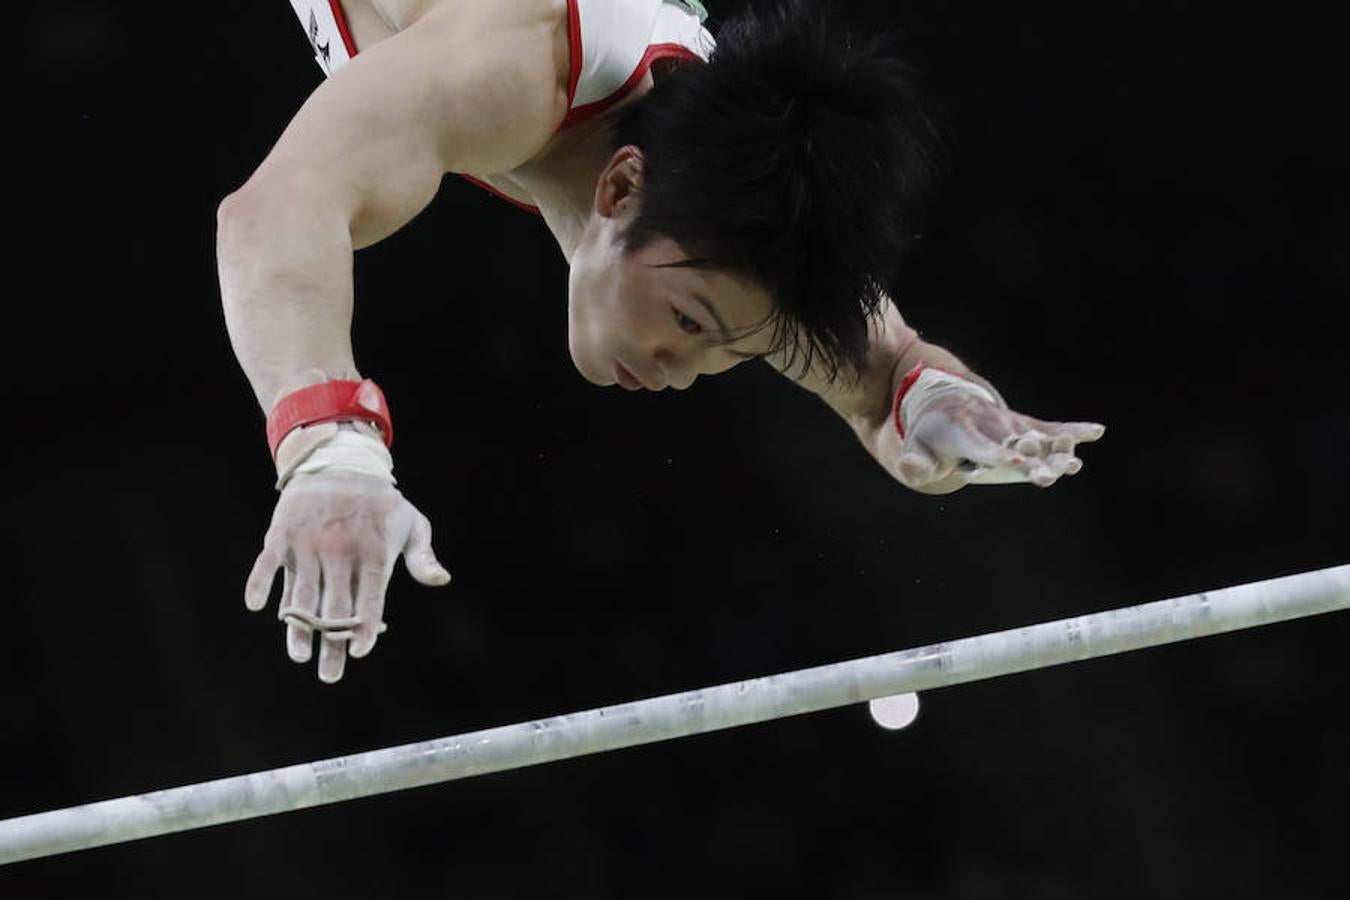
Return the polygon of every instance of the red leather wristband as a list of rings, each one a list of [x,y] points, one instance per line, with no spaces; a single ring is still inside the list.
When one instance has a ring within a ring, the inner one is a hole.
[[[327,422],[362,420],[375,424],[380,430],[386,446],[392,446],[392,422],[384,394],[373,381],[368,379],[361,381],[331,381],[307,387],[284,396],[275,405],[268,417],[266,429],[270,449],[274,462],[282,440],[295,428]]]

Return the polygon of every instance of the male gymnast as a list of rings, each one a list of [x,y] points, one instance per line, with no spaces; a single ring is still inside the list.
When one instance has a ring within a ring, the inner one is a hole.
[[[351,341],[353,252],[392,235],[431,202],[445,173],[458,173],[542,216],[568,263],[568,342],[574,367],[590,383],[633,390],[680,389],[759,357],[833,407],[887,472],[914,491],[943,495],[973,482],[1028,481],[1043,488],[1082,468],[1074,448],[1104,434],[1101,424],[1047,422],[1016,412],[950,352],[920,339],[884,292],[933,169],[935,135],[907,68],[876,43],[840,38],[796,1],[725,23],[714,42],[695,0],[291,0],[326,78],[305,102],[259,168],[218,207],[218,268],[231,344],[264,413],[281,495],[244,593],[249,610],[265,608],[276,571],[284,570],[280,607],[290,658],[307,663],[319,631],[318,677],[329,684],[341,678],[347,657],[367,656],[383,627],[384,593],[399,555],[416,581],[438,587],[451,578],[432,552],[430,523],[395,487],[389,448],[393,431],[384,396],[355,366]]]

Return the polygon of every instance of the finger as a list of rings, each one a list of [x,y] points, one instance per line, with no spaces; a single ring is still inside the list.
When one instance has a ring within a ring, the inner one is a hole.
[[[1016,414],[1024,430],[1038,430],[1050,436],[1059,435],[1068,435],[1076,442],[1088,442],[1098,440],[1105,432],[1105,426],[1099,423],[1087,422],[1064,422],[1038,419],[1032,416],[1021,414]]]
[[[441,586],[450,582],[451,576],[436,559],[431,542],[431,525],[426,516],[419,514],[414,523],[411,532],[403,550],[404,563],[410,575],[419,582],[428,586]]]
[[[1045,460],[1047,465],[1058,474],[1062,475],[1066,474],[1071,475],[1075,474],[1082,469],[1082,461],[1070,453],[1051,453]]]
[[[284,618],[283,612],[291,607],[294,588],[294,577],[295,573],[293,559],[284,562],[282,590],[278,605],[278,618]]]
[[[963,430],[952,435],[952,451],[983,469],[1011,468],[1020,471],[1029,478],[1038,460],[1027,457],[1010,447],[1004,447],[975,431]]]
[[[372,650],[382,626],[382,615],[389,578],[392,573],[392,566],[364,565],[358,573],[355,610],[360,622],[354,629],[354,636],[348,647],[348,654],[354,658],[364,657]]]
[[[960,410],[951,419],[960,427],[946,433],[947,445],[941,447],[944,455],[954,454],[964,461],[963,468],[972,472],[991,469],[1011,469],[1027,475],[1035,455],[1041,451],[1039,441],[1022,441],[1025,436],[1035,437],[1036,433],[1019,420],[1002,418],[995,421],[985,416],[976,416]],[[1033,458],[1029,458],[1025,451],[1029,451]]]
[[[1051,454],[1071,454],[1074,448],[1075,441],[1071,435],[1062,433],[1054,436],[1050,442],[1051,450]]]
[[[280,543],[264,544],[264,548],[256,559],[246,583],[244,600],[247,609],[257,612],[265,608],[269,599],[276,572],[283,562],[283,555]]]
[[[923,486],[939,479],[950,472],[952,465],[945,466],[928,445],[914,435],[910,435],[905,441],[899,458],[896,463],[897,473],[902,483],[911,486]]]
[[[287,622],[287,647],[289,658],[298,663],[306,663],[312,658],[313,646],[312,628],[301,619],[285,617],[287,612],[295,611],[311,618],[318,612],[320,600],[320,570],[318,558],[312,553],[297,554],[296,566],[287,601],[282,604],[280,617]],[[287,576],[291,579],[291,573],[288,569]]]
[[[1035,485],[1043,488],[1053,485],[1062,474],[1040,460],[1034,460],[1029,473],[1030,481]]]
[[[1018,437],[1013,443],[1013,449],[1019,454],[1030,457],[1040,457],[1045,455],[1048,436],[1037,430],[1032,430]]]
[[[1075,442],[1084,443],[1097,441],[1104,435],[1106,428],[1101,423],[1081,422],[1060,423],[1053,429],[1055,433],[1072,437]]]
[[[333,555],[321,558],[322,572],[322,583],[320,604],[322,617],[327,620],[349,619],[353,612],[352,577],[352,565],[349,557]],[[326,683],[336,683],[342,676],[345,666],[349,631],[321,631],[320,638],[318,677]]]

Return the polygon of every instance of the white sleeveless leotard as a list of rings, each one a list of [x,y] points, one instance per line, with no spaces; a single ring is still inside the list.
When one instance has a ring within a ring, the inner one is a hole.
[[[559,130],[586,120],[606,110],[631,92],[659,59],[707,60],[716,43],[703,23],[706,14],[697,0],[567,0],[570,65],[568,88],[568,110]],[[327,77],[357,54],[339,0],[290,0],[313,50],[316,61]],[[531,206],[509,198],[479,180],[468,179],[521,206],[534,210]]]

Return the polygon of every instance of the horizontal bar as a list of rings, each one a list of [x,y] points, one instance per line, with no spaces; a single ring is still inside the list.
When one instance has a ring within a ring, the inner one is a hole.
[[[1350,605],[1350,564],[917,648],[427,741],[275,769],[0,821],[0,864],[225,823],[770,720],[862,702],[889,695],[933,689],[1343,609]]]

